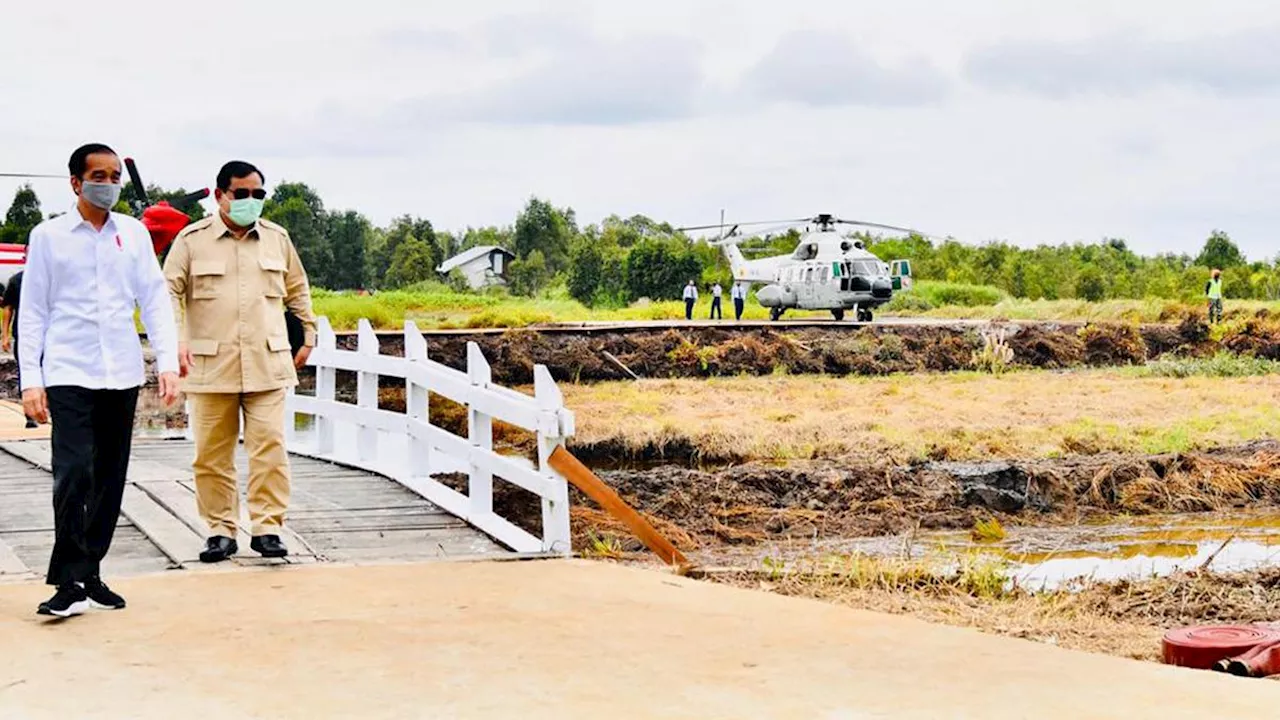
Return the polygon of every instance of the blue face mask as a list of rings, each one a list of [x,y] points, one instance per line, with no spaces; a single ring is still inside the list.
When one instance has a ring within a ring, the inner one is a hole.
[[[259,218],[263,210],[264,200],[252,198],[231,200],[228,215],[230,220],[238,226],[244,228],[252,227]]]

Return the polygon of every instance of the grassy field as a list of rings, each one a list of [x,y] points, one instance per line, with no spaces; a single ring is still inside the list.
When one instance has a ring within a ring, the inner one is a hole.
[[[1158,453],[1228,445],[1280,435],[1280,379],[1273,374],[1238,377],[1198,377],[1185,365],[1168,367],[1077,371],[1062,373],[1031,371],[995,376],[972,373],[876,378],[805,376],[692,380],[652,380],[564,386],[567,404],[578,416],[577,444],[607,443],[635,458],[659,455],[664,447],[692,443],[706,460],[787,460],[819,457],[872,456],[904,461],[931,459],[1029,458],[1105,452]],[[1254,367],[1259,372],[1274,371],[1272,364]],[[1198,369],[1212,371],[1212,359]]]
[[[684,319],[684,302],[639,302],[624,308],[589,308],[561,293],[553,293],[534,298],[513,297],[502,293],[487,294],[459,293],[439,288],[412,291],[388,291],[369,296],[317,291],[314,301],[317,314],[327,316],[335,329],[354,329],[361,318],[367,318],[378,329],[400,329],[406,320],[412,320],[422,329],[442,329],[520,327],[548,323],[610,321],[652,321]],[[769,311],[751,300],[745,308],[744,319],[767,320]],[[710,299],[703,296],[695,310],[694,319],[706,319],[710,312]],[[733,307],[726,291],[722,306],[725,317],[733,319]],[[825,313],[790,313],[788,317],[831,317]]]
[[[684,319],[683,302],[639,302],[625,308],[588,308],[567,295],[563,290],[553,290],[535,298],[514,297],[499,291],[490,294],[458,293],[436,283],[407,290],[381,292],[368,297],[316,289],[314,301],[318,314],[327,316],[336,329],[353,329],[360,318],[367,318],[378,329],[399,329],[409,319],[424,329],[523,327],[544,323],[598,321],[648,321]],[[1077,300],[1034,301],[1009,298],[993,288],[922,282],[911,293],[903,294],[878,312],[880,316],[925,317],[944,319],[1176,322],[1188,314],[1203,314],[1204,308],[1167,300],[1115,300],[1096,303]],[[1227,301],[1227,314],[1254,313],[1263,309],[1280,314],[1280,302]],[[769,314],[752,296],[746,303],[744,319],[765,320]],[[704,290],[695,310],[696,320],[709,317],[710,299]],[[829,312],[788,311],[786,318],[830,318]],[[732,304],[726,293],[723,304],[725,316],[732,319]]]

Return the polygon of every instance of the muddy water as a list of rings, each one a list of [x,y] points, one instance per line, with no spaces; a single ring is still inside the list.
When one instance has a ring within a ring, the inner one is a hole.
[[[822,540],[813,542],[796,542],[697,554],[713,564],[749,567],[776,562],[788,563],[860,553],[882,557],[928,558],[945,565],[978,558],[1001,564],[1012,583],[1029,590],[1070,588],[1080,582],[1157,577],[1207,567],[1218,572],[1246,571],[1280,566],[1280,513],[1174,516],[1065,527],[1008,527],[1006,538],[996,541],[974,541],[968,532],[954,531],[919,533],[913,537],[905,536]]]

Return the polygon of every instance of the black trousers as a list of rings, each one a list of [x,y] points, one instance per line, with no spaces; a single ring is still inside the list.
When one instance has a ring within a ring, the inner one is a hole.
[[[692,315],[695,303],[695,300],[691,299],[685,299],[686,313],[686,319],[692,319]]]
[[[71,386],[54,386],[46,390],[52,425],[53,502],[55,526],[55,543],[51,556],[46,582],[56,586],[71,582],[81,582],[99,576],[101,562],[108,552],[118,520],[128,466],[139,388],[123,390],[94,390]]]
[[[723,319],[722,307],[721,302],[721,298],[713,296],[710,315],[710,319],[715,319],[718,315],[720,319]]]
[[[738,298],[733,299],[734,304],[735,320],[740,320],[744,310],[744,299]]]

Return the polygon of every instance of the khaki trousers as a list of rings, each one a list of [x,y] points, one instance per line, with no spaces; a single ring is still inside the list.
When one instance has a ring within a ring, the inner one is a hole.
[[[235,538],[239,516],[239,496],[234,455],[239,439],[241,410],[244,417],[244,441],[249,460],[249,474],[247,492],[248,507],[253,536],[277,534],[283,525],[290,494],[290,469],[283,431],[286,389],[252,393],[189,393],[193,409],[191,419],[196,445],[196,457],[193,465],[198,510],[213,535]]]

